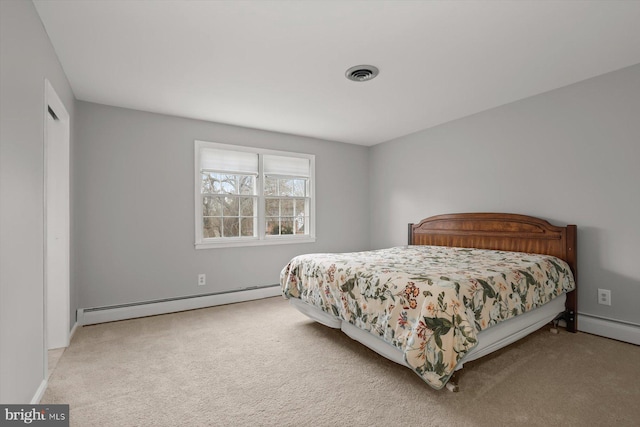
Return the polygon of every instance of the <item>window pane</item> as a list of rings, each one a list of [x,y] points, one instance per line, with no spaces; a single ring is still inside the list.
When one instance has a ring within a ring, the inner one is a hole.
[[[244,236],[254,236],[254,219],[252,218],[242,218],[240,219],[241,229],[241,235]]]
[[[239,218],[223,218],[224,237],[235,237],[239,236]]]
[[[222,175],[221,189],[221,193],[232,194],[238,194],[237,183],[237,175]]]
[[[255,176],[239,176],[239,194],[244,195],[255,195]]]
[[[292,196],[294,191],[293,186],[294,188],[294,180],[290,179],[280,179],[279,182],[279,195],[282,196]]]
[[[220,181],[218,174],[211,172],[206,172],[201,175],[202,179],[202,183],[201,192],[204,193],[220,193],[221,190]]]
[[[278,180],[274,178],[267,176],[266,176],[264,180],[264,195],[267,196],[273,196],[278,195]]]
[[[297,180],[293,180],[294,184],[293,191],[293,196],[304,197],[306,196],[306,180],[300,179],[295,179]]]
[[[208,173],[201,173],[201,194],[206,193],[210,193],[211,191],[211,187],[212,185]]]
[[[236,197],[223,197],[223,216],[239,216],[239,199]]]
[[[203,218],[203,238],[214,238],[222,236],[221,218]]]
[[[279,199],[266,198],[265,203],[265,215],[268,216],[278,216],[280,215],[279,210]]]
[[[217,197],[207,196],[203,198],[203,216],[222,216],[222,197]]]
[[[280,234],[283,235],[287,235],[294,234],[293,231],[293,227],[294,223],[293,222],[293,218],[289,217],[290,218],[283,218],[281,219],[281,223]]]
[[[293,208],[294,210],[294,200],[281,199],[280,201],[281,211],[280,215],[283,216],[288,216],[290,217],[294,215]]]
[[[295,210],[296,216],[303,215],[305,214],[306,210],[306,199],[295,199]]]
[[[241,197],[240,200],[240,215],[243,216],[253,217],[254,216],[254,198],[252,197]]]
[[[308,223],[309,219],[308,217],[305,217],[301,215],[295,218],[294,223],[295,227],[294,228],[294,234],[307,234],[306,229],[307,229],[306,224]]]
[[[279,219],[277,218],[267,218],[266,221],[266,234],[269,235],[279,235]]]

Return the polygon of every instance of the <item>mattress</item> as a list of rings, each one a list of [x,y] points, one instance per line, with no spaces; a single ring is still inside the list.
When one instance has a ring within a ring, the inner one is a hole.
[[[464,363],[483,350],[483,346],[505,341],[503,336],[480,345],[480,333],[486,330],[488,334],[497,325],[541,307],[574,288],[575,284],[569,266],[560,259],[544,255],[433,246],[409,246],[348,254],[315,254],[296,257],[281,272],[281,283],[284,296],[320,310],[308,310],[309,316],[331,327],[338,327],[360,342],[369,341],[368,334],[376,339],[365,344],[392,360],[400,353],[403,358],[397,359],[412,369],[434,388],[442,388],[453,372]],[[545,322],[561,311],[562,301],[558,299],[555,313],[545,315]],[[377,350],[374,340],[386,343]],[[295,304],[301,311],[305,305]],[[512,331],[504,336],[518,335]]]

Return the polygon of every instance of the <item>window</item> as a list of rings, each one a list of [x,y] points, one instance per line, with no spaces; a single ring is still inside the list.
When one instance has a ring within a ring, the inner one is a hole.
[[[196,187],[196,248],[205,248],[305,242],[315,241],[314,219],[314,156],[310,155],[195,141]]]

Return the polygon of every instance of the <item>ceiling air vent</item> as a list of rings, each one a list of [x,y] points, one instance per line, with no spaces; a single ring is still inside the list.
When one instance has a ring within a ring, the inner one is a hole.
[[[360,82],[364,82],[373,79],[380,73],[377,67],[369,65],[358,65],[348,69],[345,74],[347,78],[353,81]]]

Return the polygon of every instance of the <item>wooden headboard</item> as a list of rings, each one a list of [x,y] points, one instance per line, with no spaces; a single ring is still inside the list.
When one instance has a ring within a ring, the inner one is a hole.
[[[464,247],[544,254],[554,256],[567,262],[573,272],[576,283],[576,290],[567,294],[566,312],[567,330],[577,332],[577,227],[573,224],[562,227],[555,226],[544,220],[526,215],[499,213],[461,213],[440,215],[427,218],[416,224],[409,224],[408,244],[413,245],[426,245]]]

